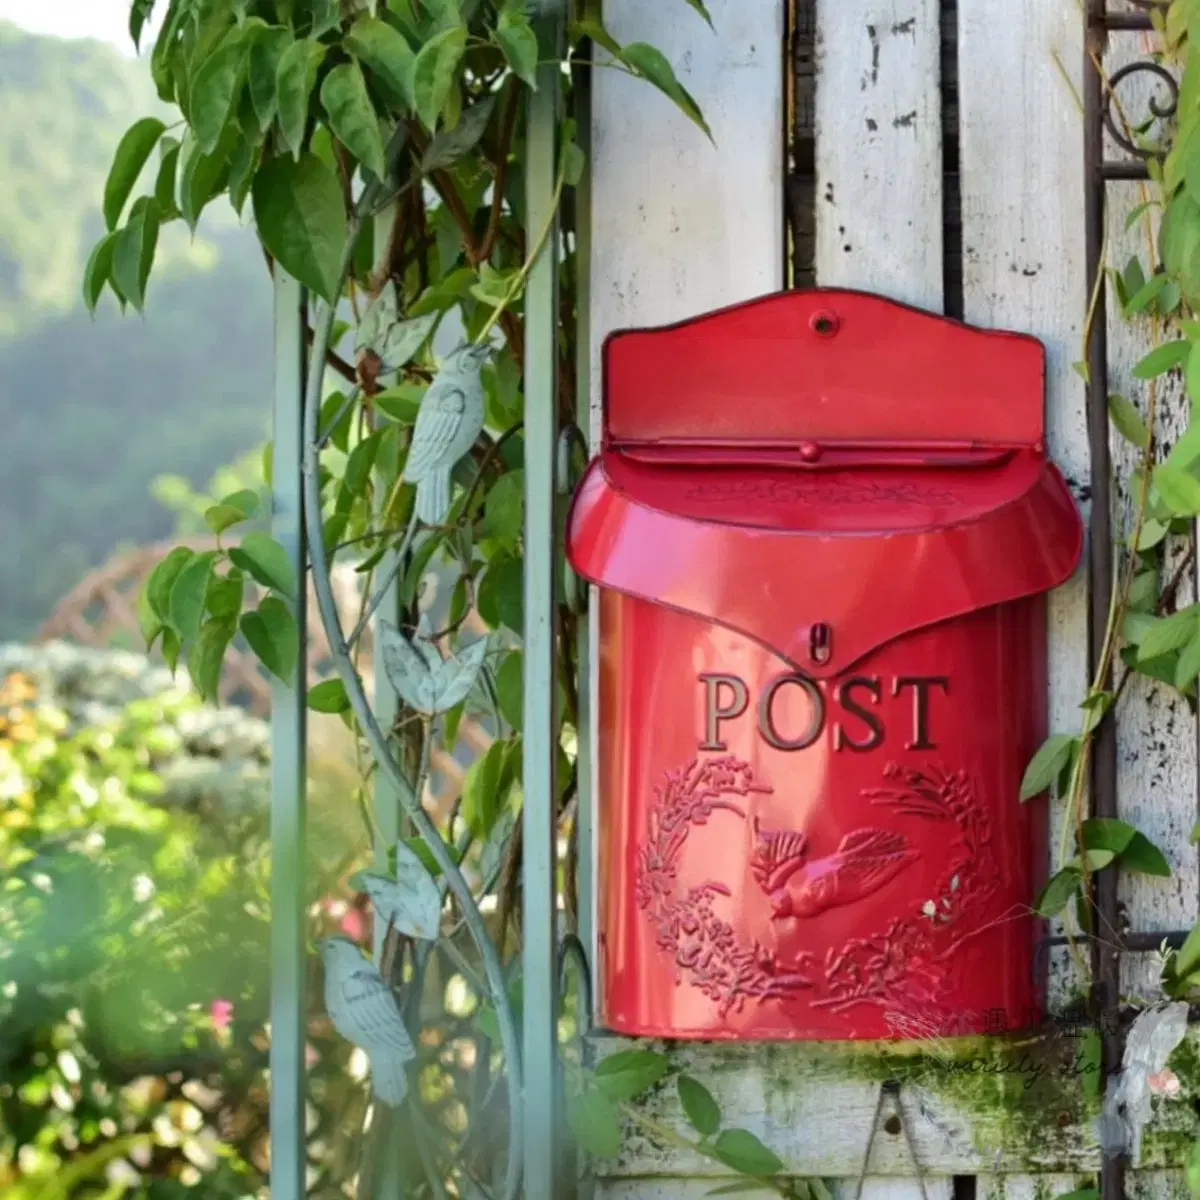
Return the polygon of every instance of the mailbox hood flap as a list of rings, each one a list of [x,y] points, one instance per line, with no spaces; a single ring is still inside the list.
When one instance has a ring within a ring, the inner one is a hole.
[[[799,470],[782,465],[662,464],[609,447],[592,462],[576,494],[567,528],[567,555],[576,571],[593,583],[717,623],[760,641],[797,668],[817,677],[837,675],[869,652],[910,631],[971,612],[1052,589],[1072,576],[1081,555],[1084,529],[1072,497],[1059,471],[1036,449],[1019,449],[980,465],[917,467],[909,465]],[[829,658],[819,665],[811,660],[812,629],[819,624],[831,631]]]

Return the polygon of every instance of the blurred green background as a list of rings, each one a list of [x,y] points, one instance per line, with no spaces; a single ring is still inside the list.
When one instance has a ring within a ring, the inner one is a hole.
[[[252,232],[240,228],[229,204],[215,205],[193,239],[180,224],[164,232],[145,318],[121,315],[107,292],[93,321],[82,305],[80,286],[86,258],[103,225],[99,205],[113,150],[122,132],[135,118],[160,109],[145,63],[107,43],[31,33],[1,18],[18,9],[43,28],[102,30],[119,39],[128,5],[122,0],[39,0],[36,4],[0,3],[0,390],[4,469],[0,476],[0,640],[28,638],[72,585],[119,549],[169,536],[178,525],[171,509],[152,498],[152,483],[160,474],[176,475],[202,488],[218,468],[260,444],[266,436],[270,391],[271,320],[269,279]]]

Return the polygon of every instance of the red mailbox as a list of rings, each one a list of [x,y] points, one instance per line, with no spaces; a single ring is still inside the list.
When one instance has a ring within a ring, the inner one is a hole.
[[[1041,1012],[1032,962],[1037,925],[1030,908],[1045,863],[1045,802],[1018,803],[1022,771],[1047,732],[1046,592],[1072,576],[1082,551],[1082,523],[1064,480],[1044,454],[1044,348],[1033,337],[975,329],[863,293],[817,290],[776,295],[666,328],[616,333],[605,346],[603,446],[578,489],[568,527],[568,558],[600,590],[598,942],[601,1022],[622,1034],[706,1038],[880,1038],[984,1032],[1031,1023]]]

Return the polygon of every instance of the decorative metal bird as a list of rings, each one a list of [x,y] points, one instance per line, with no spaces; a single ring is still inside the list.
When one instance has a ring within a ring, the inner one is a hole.
[[[835,853],[819,859],[809,859],[809,839],[801,832],[761,831],[756,819],[754,826],[757,843],[750,862],[752,874],[771,902],[773,920],[815,917],[828,910],[855,902],[882,887],[917,857],[902,835],[874,829],[860,829],[845,835]]]
[[[399,1107],[408,1093],[408,1083],[405,1064],[417,1056],[394,995],[375,966],[351,940],[334,936],[317,943],[325,965],[325,1002],[327,1014],[339,1034],[369,1056],[373,1093],[383,1103],[391,1107]]]
[[[465,343],[455,349],[445,360],[421,402],[404,471],[404,479],[417,484],[416,514],[424,523],[432,525],[442,524],[449,510],[451,494],[451,473],[455,465],[470,449],[484,425],[485,405],[481,370],[491,352],[490,345]]]

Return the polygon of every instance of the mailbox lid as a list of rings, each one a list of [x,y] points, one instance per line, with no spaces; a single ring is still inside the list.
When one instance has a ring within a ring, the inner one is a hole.
[[[898,636],[956,616],[1049,590],[1071,577],[1082,553],[1083,526],[1066,482],[1044,454],[1044,347],[1031,336],[975,328],[867,293],[819,289],[774,295],[659,329],[619,331],[605,342],[602,446],[576,493],[567,528],[567,555],[577,572],[596,584],[713,621],[757,640],[812,676],[833,676]],[[812,661],[815,626],[822,626],[822,662]]]
[[[983,467],[857,469],[816,472],[770,468],[669,467],[636,462],[616,449],[598,456],[581,482],[568,522],[567,554],[576,572],[598,585],[710,620],[763,643],[791,664],[818,677],[833,676],[898,636],[944,620],[1051,589],[1072,576],[1082,552],[1083,528],[1073,500],[1057,468],[1030,450]],[[812,662],[812,630],[819,624],[833,631],[826,661]]]

